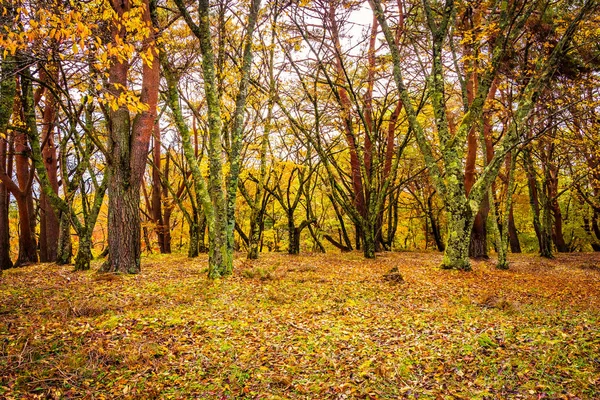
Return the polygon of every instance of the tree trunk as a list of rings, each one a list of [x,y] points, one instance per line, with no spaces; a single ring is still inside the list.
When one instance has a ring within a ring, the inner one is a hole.
[[[529,197],[534,229],[537,235],[539,248],[540,256],[548,258],[552,258],[551,237],[549,230],[549,224],[543,223],[546,219],[542,214],[540,208],[544,208],[544,202],[539,200],[544,197],[542,192],[539,187],[534,168],[533,161],[530,151],[527,149],[523,151],[523,159],[528,183]],[[544,215],[548,214],[546,211]]]
[[[172,252],[171,241],[172,241],[171,230],[171,220],[172,208],[170,205],[165,207],[163,215],[163,231],[164,237],[163,235],[164,245],[164,253],[169,254]],[[163,198],[167,198],[164,195]]]
[[[292,254],[299,254],[300,252],[300,247],[301,229],[298,227],[297,226],[294,230],[293,241],[294,253]]]
[[[557,187],[558,183],[553,182],[548,186],[552,187],[548,194],[553,198],[549,201],[549,205],[553,217],[552,238],[558,252],[568,252],[569,249],[565,241],[563,233],[562,220],[562,214],[559,203],[555,196],[557,195],[558,189]]]
[[[482,209],[476,215],[472,231],[470,236],[469,253],[469,257],[476,259],[489,259],[487,250],[488,245],[487,240],[487,230],[485,222],[486,218]]]
[[[108,186],[109,202],[108,229],[109,257],[103,270],[110,272],[137,273],[140,271],[141,233],[141,223],[139,214],[140,192],[143,174],[145,169],[149,144],[156,117],[160,71],[155,44],[154,32],[151,28],[149,35],[144,41],[142,50],[155,55],[154,60],[149,63],[144,62],[142,66],[142,77],[140,101],[147,105],[147,109],[138,113],[131,123],[129,110],[125,105],[121,105],[115,110],[111,108],[109,126],[110,140],[109,153],[109,181]],[[109,77],[111,94],[117,98],[124,94],[124,88],[128,88],[128,77],[129,65],[128,61],[114,56],[109,71]],[[132,4],[115,2],[111,3],[119,17],[113,24],[111,34],[115,42],[126,42],[126,32],[121,20],[130,10]],[[144,0],[143,20],[151,26],[149,0]]]
[[[514,219],[514,215],[513,211],[514,207],[512,205],[509,213],[508,228],[510,248],[512,253],[520,253],[522,252],[518,235]]]
[[[19,233],[19,249],[18,258],[14,266],[20,266],[32,263],[37,263],[38,261],[36,241],[35,240],[30,225],[30,211],[27,205],[27,194],[21,194],[16,196],[18,208],[20,232]]]
[[[316,249],[318,249],[318,252],[322,253],[326,253],[326,251],[323,245],[319,239],[315,231],[311,225],[309,225],[308,228],[312,238],[315,244]]]
[[[92,242],[91,238],[93,230],[93,228],[88,226],[82,234],[79,239],[79,246],[77,254],[75,260],[75,270],[79,271],[88,270],[90,269],[90,263],[93,258],[91,250]]]
[[[250,227],[249,242],[249,249],[247,257],[249,259],[258,259],[259,253],[259,247],[261,232],[259,219],[257,214],[255,217],[251,219]]]
[[[59,265],[66,265],[71,263],[72,253],[71,228],[71,224],[67,213],[62,212],[59,224],[59,236],[57,250],[57,254],[56,263]]]
[[[140,182],[132,182],[130,143],[130,130],[129,111],[123,107],[111,112],[111,118],[110,122],[112,135],[109,163],[110,170],[108,188],[109,203],[108,212],[108,235],[109,253],[108,264],[102,269],[108,272],[135,273],[140,272],[141,240],[141,224],[139,212],[140,192]],[[120,63],[110,69],[114,70],[118,65],[126,66]],[[126,67],[123,72],[126,80]]]
[[[365,258],[370,259],[374,259],[376,250],[376,240],[375,223],[372,221],[367,221],[366,226],[362,227],[363,237],[363,253]]]
[[[558,203],[555,199],[551,204],[552,209],[553,213],[553,217],[554,225],[552,231],[552,235],[554,243],[558,252],[569,252],[569,249],[564,239],[563,231],[562,226],[562,214]]]
[[[201,214],[200,219],[198,241],[198,249],[200,253],[208,253],[208,248],[206,245],[205,237],[206,237],[207,224],[207,220],[205,216]]]
[[[4,184],[0,182],[0,271],[7,269],[12,268],[13,264],[9,253],[10,245],[9,218],[9,194]],[[3,142],[5,148],[5,140],[0,138],[0,168],[4,169],[5,166],[3,156],[5,153],[2,142]]]
[[[128,175],[124,169],[112,167],[111,169],[108,188],[109,200],[108,227],[109,265],[102,269],[107,272],[115,272],[136,274],[140,272],[141,243],[141,224],[139,212],[140,192],[140,187],[130,184]]]
[[[234,121],[231,133],[230,169],[227,181],[227,255],[230,260],[228,260],[228,274],[231,273],[234,247],[234,232],[236,223],[235,218],[236,201],[239,182],[239,176],[241,169],[241,161],[242,139],[244,124],[244,116],[250,78],[250,72],[252,65],[252,37],[257,20],[261,0],[252,0],[250,6],[250,10],[248,18],[246,37],[244,42],[239,89],[236,97],[235,110],[233,116]]]
[[[153,254],[152,245],[150,238],[149,233],[147,226],[143,226],[142,229],[144,241],[146,252],[148,254]]]
[[[467,203],[467,199],[460,193],[447,205],[447,216],[448,220],[447,225],[447,240],[443,259],[441,269],[471,270],[469,258],[469,247],[471,232],[473,224],[473,218],[472,211]]]
[[[361,250],[362,239],[364,235],[362,228],[358,223],[356,223],[354,224],[355,230],[355,246],[356,250]]]
[[[164,253],[170,254],[172,252],[171,245],[171,216],[173,208],[172,201],[169,197],[168,183],[170,167],[170,158],[167,154],[163,175],[165,180],[167,180],[165,184],[162,185],[162,199],[166,202],[163,211],[163,218],[162,222],[163,226],[163,235]]]
[[[595,242],[596,246],[594,246],[594,242],[592,242],[592,246],[595,252],[596,251],[600,251],[600,226],[598,222],[600,218],[600,213],[594,210],[593,212],[591,226],[592,224],[592,230],[595,236],[595,239],[599,242]]]
[[[427,198],[427,213],[431,226],[432,234],[437,247],[438,251],[443,252],[445,251],[445,247],[437,220],[435,217],[433,210],[433,194]]]
[[[545,160],[545,165],[547,180],[548,205],[551,210],[553,219],[552,234],[552,238],[558,252],[568,252],[569,250],[564,238],[562,223],[563,223],[563,219],[561,209],[558,201],[559,191],[558,193],[559,177],[559,169],[554,160],[550,160],[551,156]],[[551,150],[553,150],[555,146],[550,146]]]
[[[54,139],[54,127],[57,114],[55,103],[56,101],[50,92],[46,89],[46,102],[43,114],[42,145],[42,153],[44,164],[46,169],[50,184],[54,192],[58,194],[58,164],[56,154]],[[47,195],[43,191],[40,195],[40,262],[52,262],[57,260],[58,252],[58,243],[60,231],[58,216],[53,208]]]
[[[21,190],[13,192],[13,195],[17,200],[20,230],[19,235],[19,254],[15,266],[38,262],[37,247],[35,236],[35,220],[31,184],[34,173],[32,169],[29,165],[29,158],[27,155],[30,151],[27,145],[27,137],[25,133],[16,133],[15,142],[15,150],[16,154],[15,158],[18,186]]]
[[[8,125],[13,112],[14,102],[16,94],[16,83],[11,62],[2,62],[0,74],[0,171],[5,175],[7,171],[7,156],[8,148],[7,137]],[[4,183],[0,179],[0,275],[2,270],[12,268],[13,264],[10,255],[9,203],[10,199],[9,191]],[[0,55],[2,61],[5,61],[4,56]]]
[[[293,212],[288,211],[287,215],[288,225],[288,254],[293,255],[299,254],[299,234],[298,237],[298,242],[296,242],[296,229]]]
[[[546,201],[545,196],[542,196],[542,202],[541,213],[539,218],[540,222],[540,256],[546,258],[554,258],[552,251],[552,223],[551,212],[549,206]]]
[[[193,258],[198,257],[199,253],[199,231],[200,227],[197,221],[197,217],[194,217],[193,221],[189,225],[189,233],[188,254],[188,258]]]
[[[366,204],[362,172],[363,167],[366,174],[365,161],[359,157],[357,141],[353,125],[352,105],[345,83],[341,44],[338,23],[336,16],[336,6],[335,2],[331,2],[326,16],[331,34],[331,38],[335,49],[335,66],[337,74],[336,79],[338,96],[337,94],[337,100],[341,109],[340,114],[350,158],[350,172],[352,183],[352,188],[353,204],[358,214],[366,218]],[[355,238],[356,244],[356,248],[360,250],[360,243],[362,232],[358,232],[358,225]]]

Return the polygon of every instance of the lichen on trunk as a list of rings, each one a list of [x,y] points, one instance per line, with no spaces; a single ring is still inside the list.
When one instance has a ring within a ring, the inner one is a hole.
[[[447,218],[447,240],[441,267],[443,269],[452,269],[468,271],[471,270],[469,255],[469,247],[472,225],[473,227],[473,213],[469,205],[464,197],[460,196],[456,197],[447,205],[448,209]]]

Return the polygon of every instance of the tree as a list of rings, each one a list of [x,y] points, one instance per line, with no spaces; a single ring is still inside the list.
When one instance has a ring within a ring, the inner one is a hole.
[[[155,122],[160,72],[155,34],[150,15],[151,11],[149,0],[144,0],[138,6],[128,2],[111,0],[114,16],[110,26],[113,45],[118,50],[111,54],[111,60],[109,69],[110,95],[109,102],[110,110],[109,114],[108,179],[109,210],[108,227],[109,257],[103,269],[108,272],[138,273],[140,271],[141,225],[139,212],[140,190],[146,163],[146,156]],[[128,54],[128,45],[132,35],[139,36],[143,44],[140,52],[143,56],[141,91],[137,107],[127,102],[128,92],[128,76],[131,66],[129,59],[132,54]],[[132,106],[136,116],[131,120],[130,110]]]
[[[355,242],[357,250],[362,247],[365,258],[374,258],[377,251],[387,244],[382,236],[385,203],[391,200],[391,192],[403,152],[411,135],[409,131],[402,137],[398,139],[398,121],[403,105],[401,100],[390,100],[389,89],[384,83],[376,89],[384,94],[374,97],[375,86],[381,66],[385,59],[376,56],[376,38],[379,29],[377,19],[373,19],[368,37],[367,56],[363,63],[351,63],[351,58],[342,47],[344,17],[357,5],[346,1],[332,2],[315,1],[305,15],[294,16],[294,22],[315,60],[307,64],[303,73],[291,55],[289,49],[284,49],[289,62],[293,67],[314,110],[315,132],[303,126],[301,118],[297,118],[293,125],[305,133],[306,138],[319,155],[332,188],[331,198],[351,219],[356,229]],[[400,38],[403,31],[403,18],[399,20],[395,37]],[[322,22],[322,28],[316,28],[310,22],[310,18],[319,18]],[[382,82],[390,81],[385,77],[381,77]],[[402,2],[398,2],[400,9],[404,8]],[[330,107],[334,109],[335,114],[329,112]]]
[[[7,160],[8,146],[8,127],[13,111],[14,103],[16,92],[16,84],[14,72],[14,59],[0,54],[1,65],[0,78],[0,175],[8,177],[7,170],[8,164],[12,164],[12,160]],[[0,271],[11,268],[13,265],[9,252],[10,244],[9,221],[9,191],[4,179],[0,179]],[[4,19],[11,19],[14,10],[11,7],[5,16],[0,17],[3,26],[8,26]]]
[[[493,156],[467,196],[464,184],[463,162],[465,143],[472,128],[479,123],[494,79],[509,47],[517,39],[521,29],[538,4],[513,2],[491,11],[482,30],[494,26],[494,34],[489,39],[489,58],[485,72],[478,77],[476,96],[471,103],[465,102],[465,111],[454,135],[450,133],[446,103],[447,72],[444,67],[444,48],[456,9],[455,1],[447,0],[439,10],[434,10],[429,0],[423,0],[424,11],[431,37],[431,72],[429,76],[429,95],[435,115],[436,133],[439,145],[429,139],[422,125],[418,120],[403,78],[402,65],[394,36],[388,24],[379,0],[369,0],[382,28],[393,60],[393,75],[407,114],[410,126],[413,130],[436,189],[441,195],[446,207],[448,223],[448,233],[442,268],[469,270],[468,245],[475,215],[497,174],[504,157],[515,145],[519,137],[519,130],[531,114],[541,91],[550,80],[561,58],[565,53],[580,22],[597,5],[592,1],[586,1],[566,27],[565,33],[547,57],[540,57],[535,66],[534,72],[519,98],[515,117]],[[466,98],[466,82],[461,76],[462,98]],[[434,150],[441,154],[443,170],[438,163]]]
[[[209,277],[216,278],[231,274],[233,266],[233,237],[235,226],[235,207],[240,167],[240,154],[244,115],[252,57],[252,37],[258,16],[260,0],[252,0],[248,17],[246,37],[244,43],[240,82],[232,119],[234,123],[228,137],[231,145],[229,158],[230,172],[225,182],[223,172],[222,145],[223,123],[221,115],[221,107],[216,79],[214,50],[211,40],[209,6],[209,0],[198,0],[199,25],[193,21],[182,0],[174,0],[185,21],[199,41],[202,55],[202,68],[208,115],[209,137],[208,146],[209,178],[206,186],[198,168],[194,167],[194,161],[189,142],[189,130],[182,119],[177,125],[184,142],[185,150],[196,184],[196,188],[203,200],[203,207],[207,221],[209,234]],[[180,107],[177,100],[173,81],[170,105],[174,113]]]

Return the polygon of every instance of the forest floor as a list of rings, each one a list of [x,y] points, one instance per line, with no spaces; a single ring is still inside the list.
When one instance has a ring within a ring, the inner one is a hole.
[[[495,270],[493,262],[473,262],[473,272],[443,271],[437,268],[442,258],[438,253],[386,253],[365,261],[359,253],[322,255],[262,254],[260,260],[251,263],[239,255],[233,277],[210,282],[206,277],[206,258],[190,259],[180,255],[156,255],[143,258],[142,274],[130,276],[74,272],[68,267],[44,264],[6,271],[0,279],[0,398],[102,398],[303,399],[405,398],[434,399],[596,399],[600,398],[600,254],[559,254],[555,260],[543,260],[533,255],[512,255],[511,271]],[[405,282],[386,281],[382,276],[397,266]]]

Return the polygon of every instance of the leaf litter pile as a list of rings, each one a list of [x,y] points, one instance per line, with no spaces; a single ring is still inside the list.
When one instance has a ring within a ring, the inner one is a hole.
[[[67,267],[45,264],[6,271],[0,279],[0,398],[102,398],[311,399],[382,399],[393,398],[446,399],[589,399],[600,398],[600,254],[559,255],[555,260],[543,260],[532,255],[514,255],[510,271],[496,271],[492,262],[473,262],[473,272],[439,271],[440,255],[432,253],[387,253],[366,261],[357,253],[292,256],[268,253],[252,263],[239,256],[233,277],[216,282],[206,279],[206,258],[190,259],[175,255],[145,257],[141,274],[133,276],[73,272]]]

